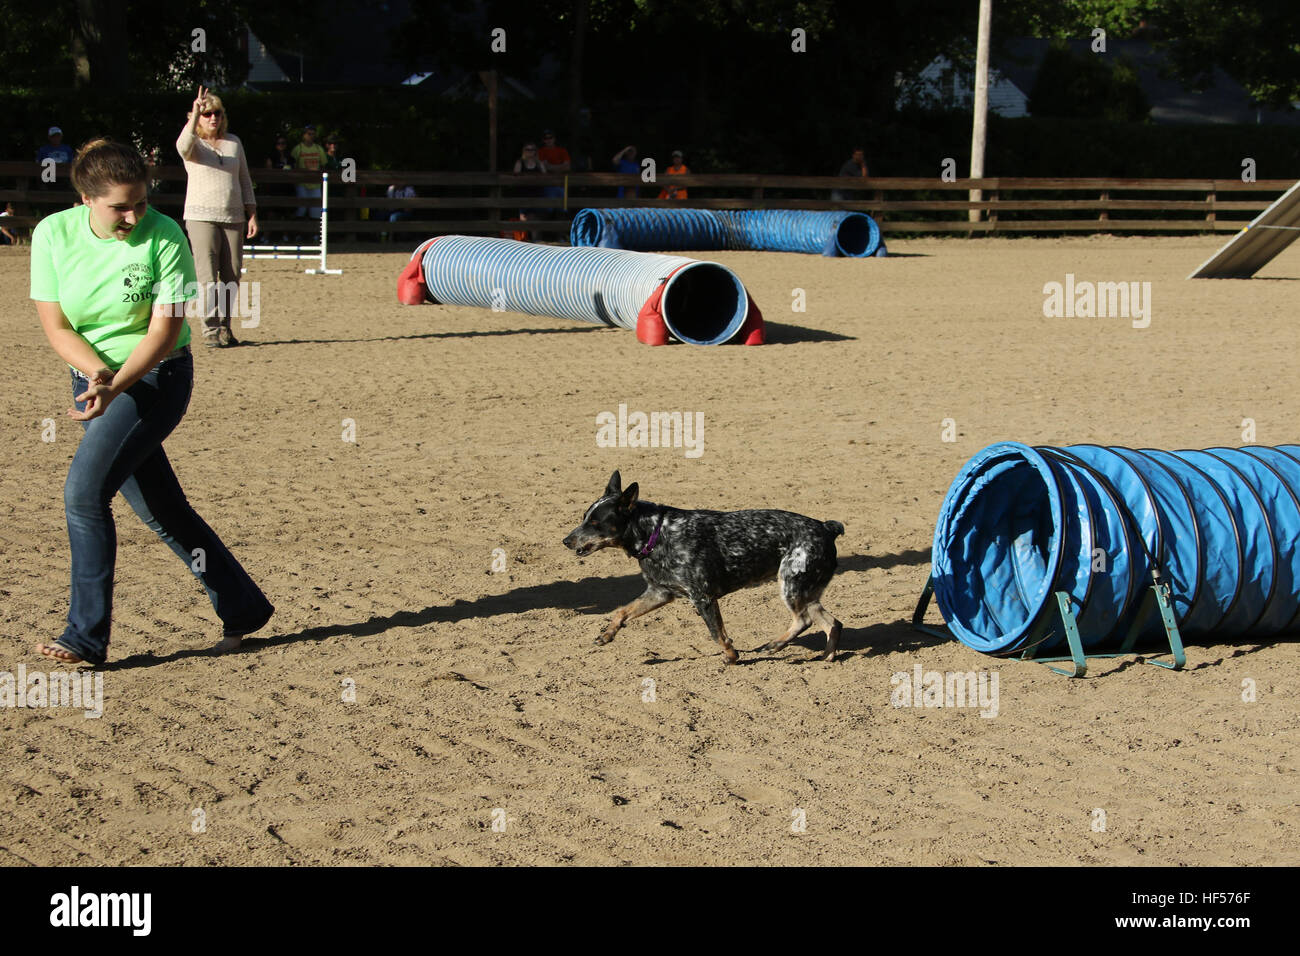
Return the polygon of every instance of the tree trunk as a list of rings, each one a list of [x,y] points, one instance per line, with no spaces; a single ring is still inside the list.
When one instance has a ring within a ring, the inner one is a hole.
[[[125,0],[76,0],[76,15],[73,27],[73,55],[76,87],[86,88],[92,85],[98,90],[123,91],[129,87],[127,16]]]
[[[583,54],[588,21],[589,0],[574,0],[574,32],[571,50],[568,107],[568,129],[571,157],[575,164],[580,154],[585,155],[584,151],[590,145],[585,143],[585,133],[581,130],[580,115],[582,104],[582,80]]]

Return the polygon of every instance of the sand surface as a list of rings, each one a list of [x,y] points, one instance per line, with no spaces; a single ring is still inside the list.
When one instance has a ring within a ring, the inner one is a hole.
[[[1243,444],[1243,419],[1253,419],[1260,445],[1300,441],[1300,245],[1248,281],[1183,281],[1224,238],[1095,238],[890,241],[894,259],[854,261],[788,254],[704,253],[735,268],[768,316],[772,344],[762,348],[641,347],[631,332],[479,309],[397,305],[393,285],[408,252],[336,255],[342,277],[303,276],[295,263],[253,263],[263,315],[242,349],[196,351],[196,388],[187,418],[165,445],[189,496],[279,607],[272,624],[237,655],[208,656],[220,628],[198,585],[120,500],[115,626],[100,720],[69,709],[0,709],[0,864],[1297,864],[1297,643],[1236,641],[1189,647],[1189,671],[1104,661],[1080,681],[930,637],[905,624],[926,579],[935,517],[950,480],[972,454],[994,440],[1180,448]],[[591,644],[611,611],[641,591],[634,561],[609,549],[580,560],[559,544],[618,467],[646,499],[681,507],[786,509],[844,522],[839,571],[824,602],[846,625],[837,663],[814,661],[825,639],[811,632],[777,655],[746,653],[783,632],[789,619],[774,584],[725,597],[721,609],[743,663],[726,669],[701,620],[680,601],[632,623],[606,648]],[[62,486],[81,429],[66,421],[68,373],[46,344],[28,296],[27,249],[0,249],[0,328],[9,369],[0,435],[0,671],[49,668],[29,648],[60,633],[69,595]],[[1077,280],[1151,282],[1151,325],[1140,330],[1127,319],[1044,318],[1043,284]],[[631,410],[703,412],[703,450],[597,447],[596,416],[623,403]],[[892,675],[914,669],[997,673],[999,710],[891,707]],[[793,289],[805,290],[807,311],[792,312]],[[56,419],[55,441],[42,441],[44,419]]]

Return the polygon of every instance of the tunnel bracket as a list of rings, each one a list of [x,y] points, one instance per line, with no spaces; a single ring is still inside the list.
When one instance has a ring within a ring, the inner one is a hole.
[[[1043,664],[1055,673],[1068,677],[1080,678],[1087,675],[1087,660],[1129,656],[1135,654],[1134,649],[1153,610],[1158,612],[1173,661],[1164,661],[1153,658],[1139,658],[1145,662],[1178,671],[1185,666],[1186,657],[1179,630],[1173,613],[1169,584],[1161,583],[1150,586],[1118,653],[1084,654],[1069,595],[1063,591],[1055,591],[1056,613],[1044,614],[1029,639],[1029,645],[1019,656],[1020,660]],[[945,629],[924,624],[924,618],[933,594],[933,577],[928,577],[913,614],[910,624],[918,631],[947,640],[954,636]],[[1036,657],[1036,650],[1053,631],[1053,622],[1057,622],[1064,632],[1070,651],[1070,656]],[[1067,661],[1073,664],[1073,671],[1050,665]]]

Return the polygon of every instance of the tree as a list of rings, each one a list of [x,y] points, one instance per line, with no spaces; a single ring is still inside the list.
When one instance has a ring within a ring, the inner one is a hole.
[[[1035,116],[1069,118],[1100,118],[1120,122],[1145,120],[1150,113],[1150,104],[1140,86],[1134,65],[1122,56],[1113,68],[1102,57],[1074,54],[1064,42],[1053,42],[1043,60],[1028,99],[1028,111]]]
[[[1260,103],[1279,109],[1300,98],[1300,4],[1293,0],[1108,0],[1067,0],[1046,4],[1030,0],[1004,0],[1002,14],[1011,23],[1020,25],[1023,35],[1060,38],[1089,36],[1092,28],[1101,27],[1114,37],[1150,36],[1157,49],[1167,50],[1177,77],[1193,88],[1204,88],[1217,65],[1235,79]]]
[[[347,0],[292,0],[271,4],[250,0],[201,0],[182,4],[171,0],[52,0],[42,7],[25,0],[0,0],[0,21],[7,25],[0,37],[0,56],[7,86],[43,88],[76,87],[116,93],[136,89],[191,91],[197,83],[228,88],[241,85],[247,75],[246,23],[252,25],[262,38],[271,44],[325,43],[330,15]]]

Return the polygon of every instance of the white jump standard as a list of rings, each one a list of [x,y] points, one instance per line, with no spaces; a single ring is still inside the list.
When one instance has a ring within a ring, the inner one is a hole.
[[[297,245],[246,245],[244,259],[308,259],[319,258],[319,268],[310,268],[305,270],[305,274],[316,275],[341,275],[342,269],[327,269],[328,201],[329,192],[328,173],[322,173],[322,201],[319,239],[318,244],[309,246]]]

